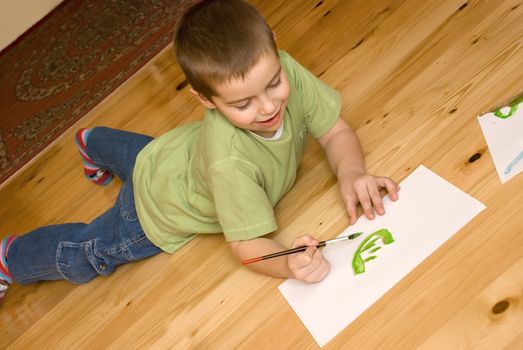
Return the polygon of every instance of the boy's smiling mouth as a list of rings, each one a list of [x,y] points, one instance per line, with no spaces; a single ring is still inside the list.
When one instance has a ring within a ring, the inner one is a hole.
[[[261,121],[257,122],[258,124],[266,126],[271,126],[277,123],[280,119],[281,111],[281,106],[280,108],[276,114],[272,117],[264,121]]]

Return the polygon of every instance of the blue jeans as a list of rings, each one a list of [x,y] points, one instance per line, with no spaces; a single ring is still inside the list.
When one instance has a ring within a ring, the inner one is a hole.
[[[27,284],[45,280],[54,280],[65,279],[76,284],[86,283],[99,275],[108,276],[118,265],[139,260],[158,254],[161,250],[148,240],[139,222],[135,208],[132,180],[132,174],[137,154],[152,138],[148,136],[102,127],[92,129],[87,141],[87,153],[96,165],[111,172],[122,180],[123,184],[114,206],[89,224],[75,223],[46,226],[16,238],[10,246],[8,257],[8,267],[16,282],[22,284]]]

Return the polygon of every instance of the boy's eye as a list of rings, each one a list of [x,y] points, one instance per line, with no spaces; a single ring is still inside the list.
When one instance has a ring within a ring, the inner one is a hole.
[[[237,109],[242,111],[247,109],[250,104],[250,101],[249,101],[243,105],[235,107],[237,108]]]
[[[280,85],[281,81],[281,78],[278,78],[278,80],[272,84],[268,86],[271,88],[278,87],[276,86]]]

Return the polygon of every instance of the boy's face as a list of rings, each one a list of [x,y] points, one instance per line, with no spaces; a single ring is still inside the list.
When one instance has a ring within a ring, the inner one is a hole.
[[[216,108],[227,118],[229,122],[239,128],[249,130],[263,137],[272,137],[277,129],[282,125],[284,115],[290,91],[288,80],[277,55],[263,55],[258,62],[246,75],[243,79],[233,80],[215,87],[217,95],[212,97],[212,101],[206,101],[205,105],[209,108]]]

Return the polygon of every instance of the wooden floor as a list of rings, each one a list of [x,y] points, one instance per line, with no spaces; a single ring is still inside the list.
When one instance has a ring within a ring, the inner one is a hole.
[[[476,117],[481,113],[523,91],[523,5],[521,0],[445,0],[435,1],[413,0],[314,0],[254,0],[277,34],[278,45],[343,94],[343,116],[359,134],[370,172],[390,176],[399,183],[421,163],[488,206],[484,210],[327,345],[327,349],[523,349],[523,173],[501,186]],[[96,349],[107,348],[130,349],[198,348],[207,349],[316,349],[317,345],[276,287],[283,281],[255,274],[235,262],[221,235],[199,237],[174,255],[161,254],[148,260],[121,267],[110,278],[99,278],[84,286],[75,286],[65,282],[47,282],[25,287],[13,286],[0,313],[0,347],[12,349]],[[114,203],[120,182],[101,189],[84,180],[71,129],[0,189],[0,235],[25,232],[39,226],[54,223],[91,220]],[[175,89],[184,79],[169,47],[73,128],[105,125],[157,136],[178,125],[201,118],[203,110],[188,92],[188,88]],[[301,165],[295,188],[278,204],[276,211],[280,228],[272,237],[287,244],[297,235],[311,231],[323,239],[335,237],[349,225],[334,177],[318,145],[312,140]]]

